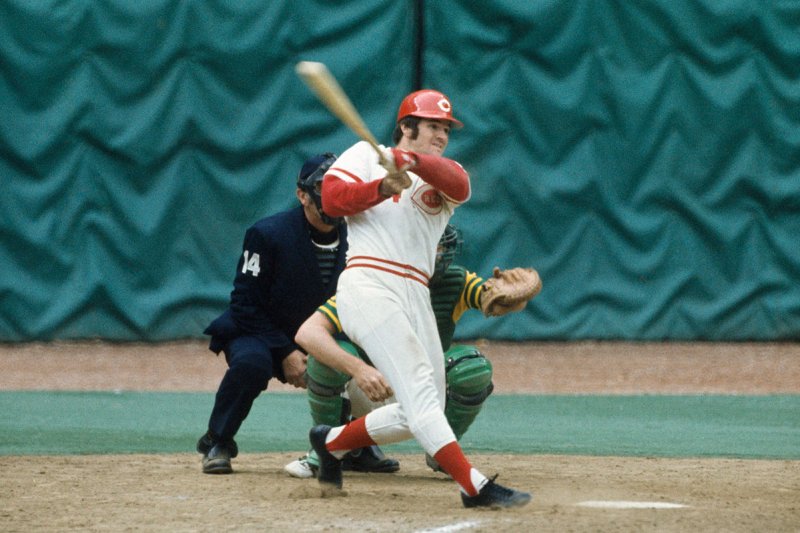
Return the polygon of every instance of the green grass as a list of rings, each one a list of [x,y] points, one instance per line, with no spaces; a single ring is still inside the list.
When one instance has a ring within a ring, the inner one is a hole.
[[[673,457],[726,457],[780,459],[800,459],[800,395],[746,396],[712,395],[676,396],[565,396],[493,395],[461,443],[467,451],[525,454],[604,455]],[[148,453],[192,452],[197,438],[204,432],[215,395],[207,393],[75,392],[24,392],[0,392],[0,455]],[[308,445],[306,435],[311,423],[304,394],[268,392],[259,397],[236,439],[241,449],[250,452],[305,451]],[[384,447],[395,452],[415,452],[421,450],[414,440]]]

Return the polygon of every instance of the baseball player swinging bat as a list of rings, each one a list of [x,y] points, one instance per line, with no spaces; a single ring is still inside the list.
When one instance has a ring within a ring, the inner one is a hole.
[[[389,161],[381,150],[377,141],[370,131],[353,105],[325,64],[319,62],[299,61],[294,70],[331,112],[353,131],[357,136],[371,145],[378,155],[381,165],[390,173],[397,172],[393,161]]]

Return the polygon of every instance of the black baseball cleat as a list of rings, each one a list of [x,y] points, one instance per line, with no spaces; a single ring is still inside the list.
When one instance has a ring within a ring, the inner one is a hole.
[[[317,475],[318,481],[322,484],[332,485],[340,489],[342,488],[342,461],[338,459],[327,450],[325,440],[332,427],[327,425],[317,425],[310,430],[309,435],[309,440],[319,459],[319,469]]]
[[[531,494],[511,489],[495,483],[496,475],[480,489],[479,494],[471,497],[466,495],[462,492],[461,495],[463,506],[469,508],[477,507],[502,508],[517,507],[525,505],[531,501]]]
[[[377,445],[371,446],[350,451],[346,454],[342,460],[341,467],[343,471],[353,471],[373,473],[392,473],[396,472],[400,469],[400,465],[397,460],[386,457]]]

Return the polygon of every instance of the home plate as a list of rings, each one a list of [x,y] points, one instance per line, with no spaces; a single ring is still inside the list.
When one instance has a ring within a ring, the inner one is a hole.
[[[596,508],[623,509],[667,509],[684,508],[689,506],[683,504],[663,502],[629,501],[585,501],[577,504],[578,506]]]

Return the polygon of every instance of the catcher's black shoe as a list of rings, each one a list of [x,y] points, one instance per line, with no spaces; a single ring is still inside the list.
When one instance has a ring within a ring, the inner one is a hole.
[[[470,508],[477,507],[502,508],[516,507],[526,505],[531,499],[531,494],[508,488],[495,483],[496,475],[480,489],[479,494],[471,497],[466,495],[462,492],[461,496],[464,507]]]
[[[203,473],[210,474],[229,474],[233,472],[231,464],[232,453],[230,449],[222,443],[218,443],[211,448],[208,453],[204,455],[203,459],[202,468]]]
[[[325,440],[332,427],[327,425],[317,425],[312,428],[309,433],[309,440],[319,459],[319,469],[317,475],[318,481],[322,484],[332,485],[340,489],[342,488],[342,461],[338,459],[327,450]]]
[[[387,458],[377,445],[367,447],[349,451],[342,460],[341,466],[343,471],[353,471],[375,473],[392,473],[396,472],[401,468],[399,463],[396,459]]]

